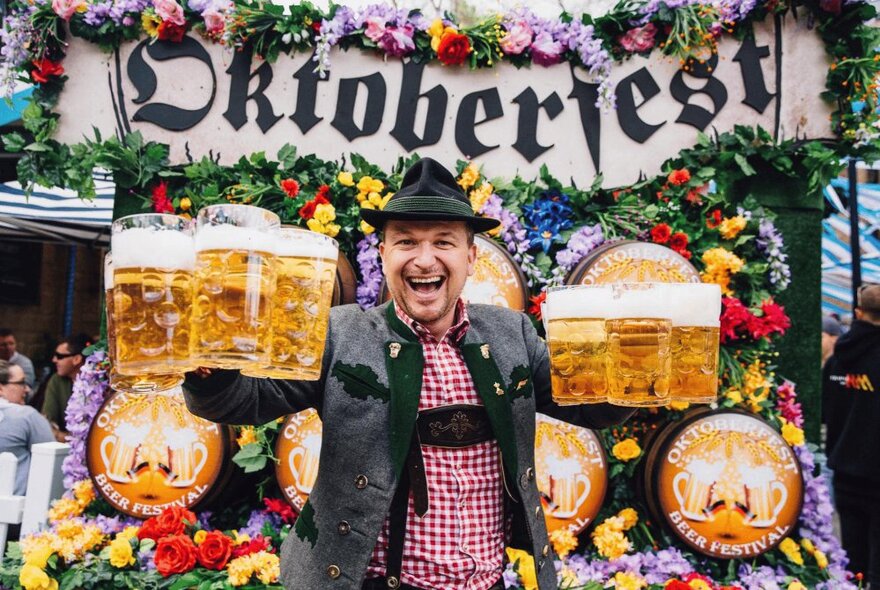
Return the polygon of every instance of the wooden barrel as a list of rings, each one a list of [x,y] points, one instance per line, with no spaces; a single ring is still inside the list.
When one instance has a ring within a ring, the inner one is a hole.
[[[492,304],[524,312],[528,304],[529,292],[526,279],[519,266],[507,250],[497,242],[481,234],[475,234],[475,241],[477,252],[474,274],[468,278],[461,296],[470,303]],[[387,301],[390,297],[385,281],[383,280],[378,301]]]
[[[322,423],[315,409],[307,409],[287,417],[277,438],[275,448],[275,455],[278,460],[276,464],[276,479],[285,498],[297,511],[301,510],[307,500],[316,479],[321,446],[322,430]]]
[[[648,440],[641,487],[652,517],[666,525],[673,534],[696,552],[715,558],[752,558],[772,549],[794,530],[802,509],[804,486],[800,465],[793,451],[777,431],[758,416],[735,409],[711,410],[701,408],[692,411],[679,421],[669,423]]]
[[[332,306],[354,303],[356,302],[357,282],[357,277],[354,269],[351,263],[341,250],[337,259],[336,280],[332,297]]]
[[[539,413],[536,417],[535,460],[537,481],[548,531],[566,528],[576,535],[588,527],[600,511],[608,486],[608,472],[606,456],[601,441],[593,431],[561,421]]]
[[[569,274],[564,283],[571,285],[586,285],[622,282],[669,282],[683,283],[687,282],[700,283],[701,279],[698,271],[686,258],[669,248],[659,244],[629,240],[623,240],[605,244],[595,249],[582,259]]]
[[[146,395],[115,392],[103,404],[90,427],[86,443],[87,466],[96,489],[117,511],[140,518],[156,515],[169,505],[204,509],[229,488],[230,478],[237,469],[231,461],[235,444],[231,427],[216,424],[193,415],[187,409],[180,388]]]

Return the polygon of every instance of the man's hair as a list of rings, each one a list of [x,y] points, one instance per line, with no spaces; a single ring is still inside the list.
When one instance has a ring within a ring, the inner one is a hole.
[[[10,368],[13,364],[4,360],[0,360],[0,385],[4,385],[8,384],[11,376]]]
[[[876,322],[880,321],[880,285],[876,284],[864,284],[859,289],[857,295],[857,305],[867,321]]]
[[[81,333],[80,334],[70,335],[66,336],[59,341],[59,344],[67,344],[70,354],[74,355],[81,354],[85,348],[91,345],[91,340],[88,335]]]
[[[474,243],[475,235],[475,231],[471,225],[467,223],[465,223],[467,234],[467,239],[468,247]],[[384,226],[376,230],[377,235],[380,242],[385,242],[385,235]]]
[[[0,338],[4,338],[10,336],[14,336],[14,333],[12,329],[5,327],[0,327]]]

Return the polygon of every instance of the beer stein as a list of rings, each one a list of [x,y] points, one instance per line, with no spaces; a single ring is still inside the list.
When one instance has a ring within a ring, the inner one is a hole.
[[[198,433],[191,428],[182,428],[164,427],[163,432],[165,443],[169,449],[170,463],[170,472],[174,475],[169,484],[173,487],[188,487],[194,484],[198,475],[204,467],[208,457],[207,445],[200,441]]]
[[[233,369],[258,369],[270,363],[272,302],[276,281],[276,269],[274,232],[280,225],[278,215],[260,208],[244,205],[213,205],[200,210],[196,221],[195,248],[194,302],[191,326],[193,359],[198,366]]]
[[[606,329],[608,348],[608,401],[613,404],[633,407],[664,406],[668,404],[671,365],[670,346],[671,324],[669,307],[676,304],[670,297],[665,284],[655,283],[622,283],[612,285],[612,295]]]
[[[591,484],[589,478],[582,472],[580,462],[575,457],[561,458],[554,456],[549,456],[546,461],[547,470],[549,477],[550,499],[555,506],[550,512],[551,517],[563,519],[574,517],[589,495]]]
[[[786,502],[788,496],[788,492],[785,485],[777,479],[773,468],[768,466],[759,466],[746,469],[742,475],[743,483],[746,489],[748,508],[751,516],[747,522],[753,527],[762,528],[773,526]]]
[[[711,499],[712,486],[718,479],[724,466],[723,464],[708,462],[701,459],[694,459],[686,466],[685,470],[680,472],[673,478],[672,487],[675,497],[678,502],[681,514],[693,521],[706,521],[708,517],[706,511],[709,507]]]
[[[558,405],[566,405],[605,402],[607,394],[607,370],[606,315],[612,300],[612,288],[604,286],[570,286],[549,288],[542,310],[550,357],[552,396]]]
[[[115,482],[130,483],[134,478],[130,470],[134,467],[137,448],[143,441],[149,429],[148,425],[136,426],[127,422],[123,422],[118,427],[115,434],[111,434],[103,439],[100,444],[100,454],[108,477]]]
[[[300,446],[293,449],[289,456],[288,463],[296,486],[303,493],[310,494],[315,481],[317,477],[321,444],[321,436],[317,434],[311,434],[304,438]]]
[[[178,216],[162,214],[140,214],[121,218],[112,223],[112,302],[108,304],[108,321],[113,340],[111,354],[114,358],[116,371],[123,375],[136,376],[152,384],[148,389],[153,390],[169,380],[168,374],[179,374],[195,368],[190,357],[190,317],[192,305],[194,260],[192,231],[187,221]]]
[[[693,403],[713,403],[717,400],[718,380],[718,366],[720,342],[719,333],[721,309],[721,291],[719,285],[703,283],[682,283],[665,285],[670,294],[672,327],[670,346],[671,362],[670,400]]]
[[[326,235],[294,227],[284,227],[275,231],[275,250],[277,258],[277,278],[271,319],[272,337],[270,361],[266,367],[244,369],[243,373],[250,376],[307,380],[319,380],[333,292],[335,286],[338,243]]]

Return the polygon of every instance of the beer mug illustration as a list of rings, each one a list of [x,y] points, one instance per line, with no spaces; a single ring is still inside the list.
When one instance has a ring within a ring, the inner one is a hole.
[[[123,422],[115,429],[115,433],[105,437],[100,444],[100,454],[106,470],[107,476],[112,480],[119,483],[131,483],[134,477],[130,472],[134,465],[137,448],[146,436],[149,426],[147,425],[136,426],[127,422]]]
[[[587,476],[582,472],[580,463],[574,457],[563,459],[550,455],[546,461],[550,487],[550,498],[555,507],[549,515],[562,519],[575,517],[589,495],[591,484]]]
[[[167,427],[162,430],[170,453],[170,469],[173,476],[169,484],[174,487],[188,487],[194,484],[198,475],[204,467],[208,454],[206,445],[200,441],[197,433],[191,428],[178,429]]]
[[[784,484],[776,479],[775,471],[770,466],[760,466],[745,470],[741,477],[746,488],[748,507],[752,517],[747,523],[756,528],[762,528],[772,526],[775,522],[787,499],[788,492]]]
[[[695,459],[690,462],[683,471],[677,473],[672,482],[673,492],[678,502],[681,513],[690,520],[699,521],[705,521],[708,517],[703,510],[709,506],[712,487],[717,480],[723,468],[723,464],[710,462],[700,459]]]
[[[290,470],[293,475],[296,487],[302,492],[307,494],[311,493],[314,483],[317,477],[319,460],[321,445],[321,438],[320,434],[310,434],[302,440],[301,444],[290,453],[288,461]]]

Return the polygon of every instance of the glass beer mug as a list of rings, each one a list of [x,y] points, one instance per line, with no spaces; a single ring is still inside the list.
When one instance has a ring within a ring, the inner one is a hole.
[[[112,257],[112,301],[108,306],[108,326],[113,336],[112,352],[117,372],[123,375],[135,376],[152,384],[149,388],[153,391],[170,373],[179,374],[196,368],[190,357],[190,317],[192,304],[194,263],[192,229],[182,217],[164,214],[139,214],[121,218],[113,222],[111,239]]]
[[[272,308],[272,341],[270,361],[266,367],[244,369],[243,374],[254,376],[303,380],[319,380],[333,292],[335,286],[338,243],[326,235],[298,228],[284,227],[275,232],[275,249],[277,257],[277,279]]]
[[[580,286],[550,287],[543,308],[543,315],[550,357],[552,396],[558,405],[568,405],[606,402],[608,384],[607,375],[606,317],[612,299],[612,290],[610,286]]]
[[[192,320],[192,347],[193,359],[197,366],[233,369],[258,369],[270,363],[272,301],[276,280],[275,242],[273,233],[280,225],[278,215],[251,205],[210,205],[200,210],[196,220],[194,296]]]
[[[671,297],[672,328],[670,345],[671,363],[670,400],[693,403],[711,403],[716,401],[718,386],[718,370],[720,339],[719,334],[721,307],[721,291],[719,285],[702,283],[667,284]]]
[[[609,386],[608,401],[613,404],[632,407],[665,406],[669,401],[671,362],[670,348],[671,322],[668,307],[677,304],[671,299],[664,283],[623,283],[611,285],[613,293],[610,311],[606,325],[608,349],[608,380]]]

